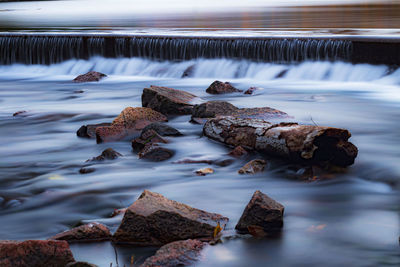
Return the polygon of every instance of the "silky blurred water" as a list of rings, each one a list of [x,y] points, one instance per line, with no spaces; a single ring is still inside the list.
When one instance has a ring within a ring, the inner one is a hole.
[[[397,266],[400,262],[399,240],[400,180],[399,158],[400,128],[398,121],[400,113],[400,74],[387,66],[357,65],[340,62],[305,62],[298,64],[272,64],[220,59],[201,59],[185,62],[162,62],[143,59],[107,59],[98,57],[87,60],[72,60],[48,66],[38,65],[18,65],[0,66],[0,225],[0,239],[44,239],[83,222],[101,221],[115,230],[122,217],[109,218],[114,209],[127,207],[146,189],[161,193],[167,197],[207,211],[220,213],[231,218],[226,230],[229,236],[254,190],[260,190],[285,205],[285,223],[281,238],[269,240],[239,238],[205,249],[201,261],[195,266],[294,266],[313,265],[336,266]],[[269,106],[285,111],[301,123],[324,125],[349,129],[353,136],[350,140],[360,148],[356,163],[344,173],[334,175],[327,180],[307,183],[292,179],[289,164],[269,158],[266,172],[243,177],[236,172],[247,161],[260,155],[253,154],[226,167],[212,166],[216,173],[203,177],[196,176],[193,171],[208,166],[204,164],[172,164],[182,158],[200,158],[215,159],[226,158],[230,149],[201,136],[202,127],[189,123],[189,116],[171,117],[168,124],[180,130],[185,136],[172,138],[167,146],[176,151],[174,157],[164,162],[154,163],[139,159],[132,151],[128,141],[98,144],[94,140],[78,138],[75,132],[81,125],[102,122],[109,122],[127,106],[140,106],[142,89],[150,85],[166,86],[189,91],[206,100],[222,99],[241,107]],[[114,248],[106,242],[97,244],[71,245],[75,258],[106,266],[116,263]],[[250,96],[239,93],[219,96],[207,95],[204,90],[216,79],[231,82],[241,90],[253,86],[264,88]],[[98,155],[108,146],[125,155],[117,160],[94,164],[95,172],[83,175],[78,173],[86,160]],[[133,254],[137,264],[155,252],[155,248],[117,247],[118,263],[128,265]],[[80,84],[70,82],[76,75],[91,70],[103,71],[110,76],[100,82]],[[180,78],[187,66],[196,65],[192,77]],[[13,113],[21,110],[28,111],[13,118]]]

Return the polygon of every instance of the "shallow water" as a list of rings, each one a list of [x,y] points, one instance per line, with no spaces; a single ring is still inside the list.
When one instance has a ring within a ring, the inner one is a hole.
[[[44,239],[83,222],[101,221],[115,230],[121,217],[109,218],[114,209],[129,206],[145,188],[160,193],[167,197],[207,211],[219,213],[229,217],[230,221],[226,228],[229,236],[254,190],[260,190],[285,205],[285,223],[281,237],[270,240],[258,240],[251,238],[237,238],[206,249],[198,266],[291,266],[314,265],[337,266],[341,264],[349,266],[398,266],[400,259],[399,243],[400,181],[399,151],[400,131],[398,120],[400,113],[400,73],[386,66],[356,65],[340,62],[305,62],[298,64],[272,64],[220,59],[199,59],[186,62],[162,62],[143,59],[108,59],[98,57],[88,60],[72,60],[52,65],[18,65],[0,66],[0,225],[0,239]],[[344,173],[334,175],[323,181],[307,183],[292,179],[289,164],[270,158],[267,170],[259,175],[241,176],[236,171],[247,161],[260,155],[255,154],[236,161],[228,167],[212,166],[216,173],[203,177],[195,176],[193,172],[206,164],[172,164],[183,158],[225,158],[230,149],[201,136],[202,126],[189,124],[189,116],[172,117],[167,123],[183,132],[184,136],[170,139],[168,146],[177,152],[172,159],[157,164],[138,159],[132,151],[128,141],[98,144],[93,140],[78,138],[75,131],[83,124],[110,122],[126,106],[140,106],[142,89],[150,85],[166,86],[189,91],[207,100],[223,99],[241,107],[269,106],[287,112],[299,123],[325,125],[350,129],[353,136],[350,140],[360,148],[356,163]],[[91,245],[71,245],[75,258],[106,266],[116,263],[114,248],[108,242]],[[242,90],[254,85],[263,88],[250,97],[239,93],[223,96],[213,96],[205,93],[205,88],[216,79],[229,81]],[[86,160],[98,155],[109,146],[125,155],[117,160],[94,164],[95,172],[83,175],[78,172]],[[137,264],[154,253],[155,248],[136,248],[118,247],[118,264],[129,264],[133,254]],[[76,84],[71,82],[74,77],[89,70],[98,70],[110,75],[99,83]],[[195,70],[191,78],[181,78],[184,69],[195,64]],[[23,114],[13,117],[13,112],[27,110]]]

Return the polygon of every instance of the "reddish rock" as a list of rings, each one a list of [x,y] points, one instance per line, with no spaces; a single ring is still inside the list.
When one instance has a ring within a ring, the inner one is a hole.
[[[263,171],[266,165],[266,160],[256,159],[254,160],[253,160],[244,165],[238,172],[240,174],[255,174]]]
[[[20,111],[18,111],[13,114],[14,118],[16,116],[19,116],[28,112],[24,110]]]
[[[138,152],[142,150],[147,145],[159,143],[168,143],[168,141],[162,137],[155,131],[151,129],[144,131],[143,129],[141,136],[137,138],[135,138],[132,142],[132,147],[133,151]]]
[[[239,233],[245,234],[252,233],[259,237],[259,236],[263,236],[263,231],[265,234],[265,236],[275,234],[280,231],[283,226],[283,220],[284,206],[269,197],[261,192],[262,191],[257,190],[253,195],[250,201],[246,207],[240,219],[235,228]]]
[[[245,91],[244,94],[252,95],[256,90],[259,90],[259,88],[255,87],[251,87]]]
[[[116,141],[138,132],[148,125],[154,122],[158,122],[167,121],[166,117],[160,113],[149,108],[138,107],[136,108],[130,107],[126,107],[117,118],[113,121],[111,126],[101,127],[96,128],[96,135],[97,143],[113,141]]]
[[[37,266],[56,267],[65,266],[69,263],[75,261],[69,247],[68,243],[65,241],[43,240],[30,240],[26,241],[0,241],[0,266],[5,267],[33,267]]]
[[[127,243],[142,246],[158,246],[179,240],[193,239],[210,240],[213,238],[214,230],[218,222],[225,225],[229,219],[218,214],[205,212],[166,198],[160,194],[145,190],[137,200],[126,211],[121,224],[113,237],[114,242]]]
[[[171,158],[175,153],[171,150],[160,146],[155,143],[152,143],[145,145],[143,149],[140,151],[138,155],[140,159],[144,159],[157,162],[167,160]]]
[[[230,152],[227,154],[234,157],[241,157],[248,154],[248,153],[242,146],[238,146]]]
[[[196,261],[200,255],[201,251],[205,246],[207,244],[197,240],[188,239],[190,240],[176,241],[163,246],[158,250],[154,256],[147,258],[145,262],[140,267],[156,267],[161,266],[165,267],[186,266],[193,265]]]
[[[104,74],[99,72],[93,71],[88,72],[88,73],[77,76],[73,81],[76,82],[80,82],[78,83],[85,82],[90,82],[99,81],[103,78],[108,76]]]
[[[122,156],[123,155],[116,151],[111,148],[107,148],[100,155],[89,160],[86,161],[100,161],[109,160],[113,160],[117,158]]]
[[[96,136],[96,130],[98,127],[105,126],[111,126],[111,123],[99,123],[101,124],[84,125],[79,128],[77,132],[77,136],[82,137],[91,138],[95,138]]]
[[[206,90],[207,93],[212,94],[223,94],[237,92],[242,92],[242,90],[240,90],[234,87],[228,82],[214,81]]]
[[[149,87],[151,88],[144,88],[142,95],[142,106],[147,107],[160,112],[164,114],[179,115],[191,114],[193,107],[193,102],[197,97],[194,95],[187,92],[170,88],[165,87],[153,86]]]
[[[89,223],[63,232],[56,235],[48,239],[51,240],[64,240],[70,242],[80,242],[97,241],[110,240],[111,236],[110,230],[105,225],[97,223]]]

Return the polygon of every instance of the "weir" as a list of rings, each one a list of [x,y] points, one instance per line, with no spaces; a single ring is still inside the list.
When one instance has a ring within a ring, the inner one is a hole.
[[[109,35],[105,36],[98,34],[67,35],[63,34],[0,34],[0,64],[5,65],[16,63],[31,64],[49,64],[61,62],[70,59],[87,59],[93,56],[100,56],[108,58],[129,57],[137,57],[158,60],[166,60],[179,61],[200,58],[212,58],[245,59],[263,62],[285,63],[298,62],[309,60],[345,61],[355,63],[363,63],[397,65],[400,63],[400,43],[392,40],[381,40],[361,38],[352,39],[329,37],[324,38],[300,37],[242,37],[238,38],[222,37],[150,36]]]

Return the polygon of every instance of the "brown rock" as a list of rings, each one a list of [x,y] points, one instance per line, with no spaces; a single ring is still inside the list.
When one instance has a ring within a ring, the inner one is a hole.
[[[77,136],[82,137],[91,138],[95,138],[96,136],[96,130],[98,127],[105,126],[111,126],[111,123],[99,123],[101,124],[85,125],[81,126],[78,130],[77,132]]]
[[[140,267],[156,267],[161,266],[165,267],[186,266],[193,265],[199,256],[201,251],[206,244],[198,240],[189,239],[189,240],[180,241],[176,241],[163,246],[158,250],[154,256],[148,258]]]
[[[279,232],[283,226],[283,220],[284,206],[269,197],[261,192],[262,191],[257,190],[253,195],[250,201],[246,207],[240,219],[235,228],[238,232],[244,234],[253,233],[258,237],[263,236],[263,231],[267,235],[275,234]]]
[[[148,125],[142,130],[142,136],[146,131],[150,130],[153,130],[157,132],[159,135],[164,136],[182,136],[182,133],[180,132],[176,129],[163,123],[156,122]]]
[[[126,211],[121,224],[113,237],[114,242],[132,243],[136,245],[145,246],[160,246],[177,240],[194,239],[212,240],[213,236],[214,230],[218,222],[226,223],[229,219],[218,214],[209,213],[166,198],[160,194],[145,190],[137,200]]]
[[[96,138],[98,143],[112,141],[120,140],[127,136],[131,135],[140,131],[145,127],[150,124],[154,122],[167,121],[166,117],[160,113],[149,108],[137,107],[138,108],[126,107],[117,118],[113,121],[111,126],[101,127],[96,128]]]
[[[122,156],[123,155],[116,151],[111,148],[107,148],[100,155],[89,160],[86,161],[100,161],[109,160],[113,160],[117,158]]]
[[[132,147],[133,151],[138,152],[143,149],[147,145],[159,143],[168,143],[168,141],[162,137],[155,131],[151,129],[144,131],[143,129],[141,136],[137,138],[135,138],[132,142]]]
[[[251,95],[257,90],[259,90],[259,88],[255,87],[251,87],[245,91],[244,94],[248,94]]]
[[[192,102],[196,99],[196,96],[187,92],[170,88],[164,87],[154,86],[149,87],[151,88],[144,88],[142,96],[142,106],[147,107],[160,112],[164,114],[179,115],[191,114],[192,112],[193,106]]]
[[[84,242],[99,241],[110,240],[111,236],[110,230],[105,225],[97,223],[90,223],[88,224],[79,226],[74,228],[70,230],[65,231],[54,236],[48,239],[53,240],[64,240],[70,242]]]
[[[240,174],[253,174],[258,173],[263,171],[266,165],[266,160],[256,159],[254,160],[253,160],[244,165],[238,172]]]
[[[69,247],[68,243],[65,241],[41,240],[30,240],[26,241],[0,241],[0,266],[5,267],[40,267],[38,266],[55,267],[64,266],[71,262],[75,261]]]
[[[203,169],[196,170],[195,173],[199,176],[205,176],[209,174],[213,174],[214,172],[215,171],[211,168],[201,168]]]
[[[73,262],[69,263],[64,267],[98,267],[97,265],[88,263],[89,262],[83,262],[79,261],[81,262]]]
[[[212,94],[223,94],[237,92],[242,92],[242,91],[234,87],[228,82],[214,81],[206,90],[207,93]]]
[[[282,123],[276,124],[258,119],[244,119],[236,117],[218,117],[207,121],[203,128],[203,132],[205,136],[232,146],[241,146],[247,149],[254,149],[264,153],[289,159],[292,161],[323,164],[331,164],[343,167],[353,164],[358,152],[357,148],[351,143],[347,141],[351,135],[348,130],[335,128],[310,125],[300,125],[296,123]]]
[[[150,144],[145,145],[143,149],[140,151],[138,155],[140,159],[146,159],[148,160],[157,162],[162,161],[169,159],[174,156],[174,151],[171,150],[160,146],[154,143],[150,143]]]
[[[13,114],[14,118],[16,116],[19,116],[28,112],[24,110],[21,111],[18,111],[14,113]]]
[[[248,153],[242,146],[238,146],[230,152],[227,154],[234,157],[241,157],[248,154]]]
[[[78,83],[85,82],[90,82],[99,81],[103,78],[108,76],[104,74],[99,72],[93,71],[88,72],[88,73],[77,76],[73,81],[76,82],[80,82]]]

